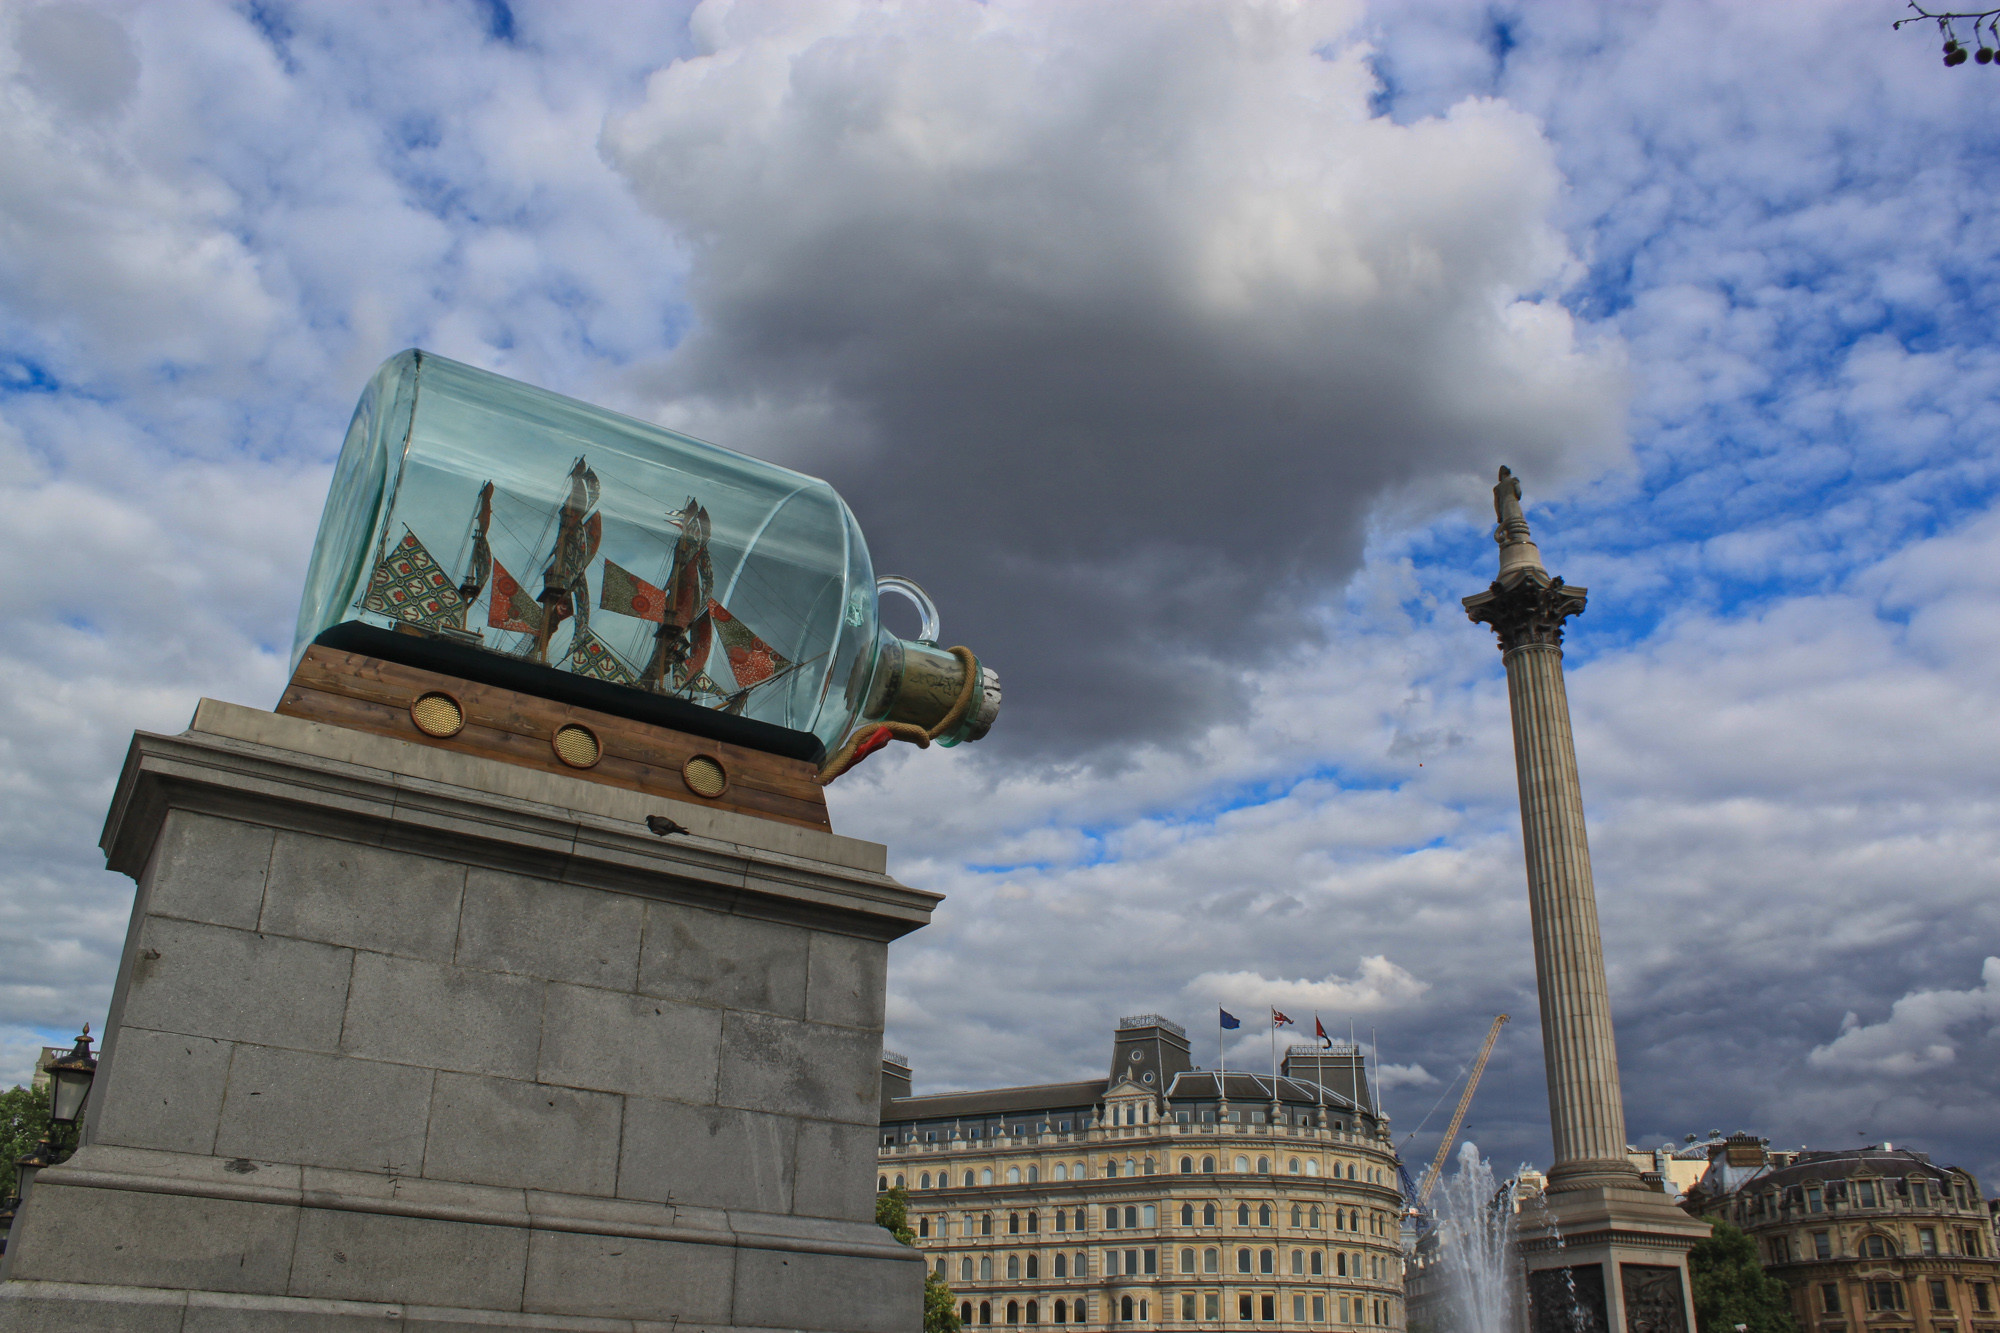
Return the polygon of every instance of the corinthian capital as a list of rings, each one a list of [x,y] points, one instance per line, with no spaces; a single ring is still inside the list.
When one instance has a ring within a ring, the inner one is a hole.
[[[1560,577],[1551,578],[1538,568],[1510,570],[1485,591],[1462,600],[1470,621],[1488,625],[1497,633],[1502,653],[1533,643],[1561,647],[1564,620],[1585,610],[1587,589],[1565,585]]]

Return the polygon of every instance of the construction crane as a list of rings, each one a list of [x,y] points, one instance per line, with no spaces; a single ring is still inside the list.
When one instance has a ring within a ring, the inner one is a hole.
[[[1511,1020],[1505,1013],[1497,1016],[1473,1065],[1457,1107],[1415,1199],[1415,1208],[1420,1211],[1427,1207],[1428,1201],[1438,1182],[1444,1164],[1466,1117],[1477,1086],[1502,1026]]]

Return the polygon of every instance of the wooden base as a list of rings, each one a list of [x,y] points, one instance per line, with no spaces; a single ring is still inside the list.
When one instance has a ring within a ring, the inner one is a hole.
[[[674,799],[830,831],[823,789],[814,781],[815,766],[804,760],[787,758],[359,654],[314,645],[304,656],[275,712],[279,714],[374,733]],[[430,692],[448,696],[462,713],[463,727],[449,736],[430,735],[413,720],[411,705]],[[589,767],[577,767],[558,756],[554,738],[565,726],[584,727],[595,738],[600,757]],[[726,783],[719,794],[707,797],[690,785],[690,777],[712,790],[713,771],[696,762],[703,757],[720,767]]]

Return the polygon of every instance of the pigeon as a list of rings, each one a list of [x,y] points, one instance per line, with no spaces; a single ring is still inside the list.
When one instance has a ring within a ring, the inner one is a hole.
[[[670,818],[662,815],[648,815],[645,822],[650,832],[658,836],[664,837],[676,835],[691,835],[691,830]]]

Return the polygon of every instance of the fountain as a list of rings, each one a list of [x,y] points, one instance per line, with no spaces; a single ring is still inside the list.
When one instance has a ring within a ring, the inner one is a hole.
[[[1441,1276],[1440,1321],[1450,1333],[1517,1333],[1521,1325],[1520,1258],[1516,1249],[1514,1183],[1500,1183],[1470,1140],[1459,1147],[1456,1172],[1441,1183],[1437,1215]]]

